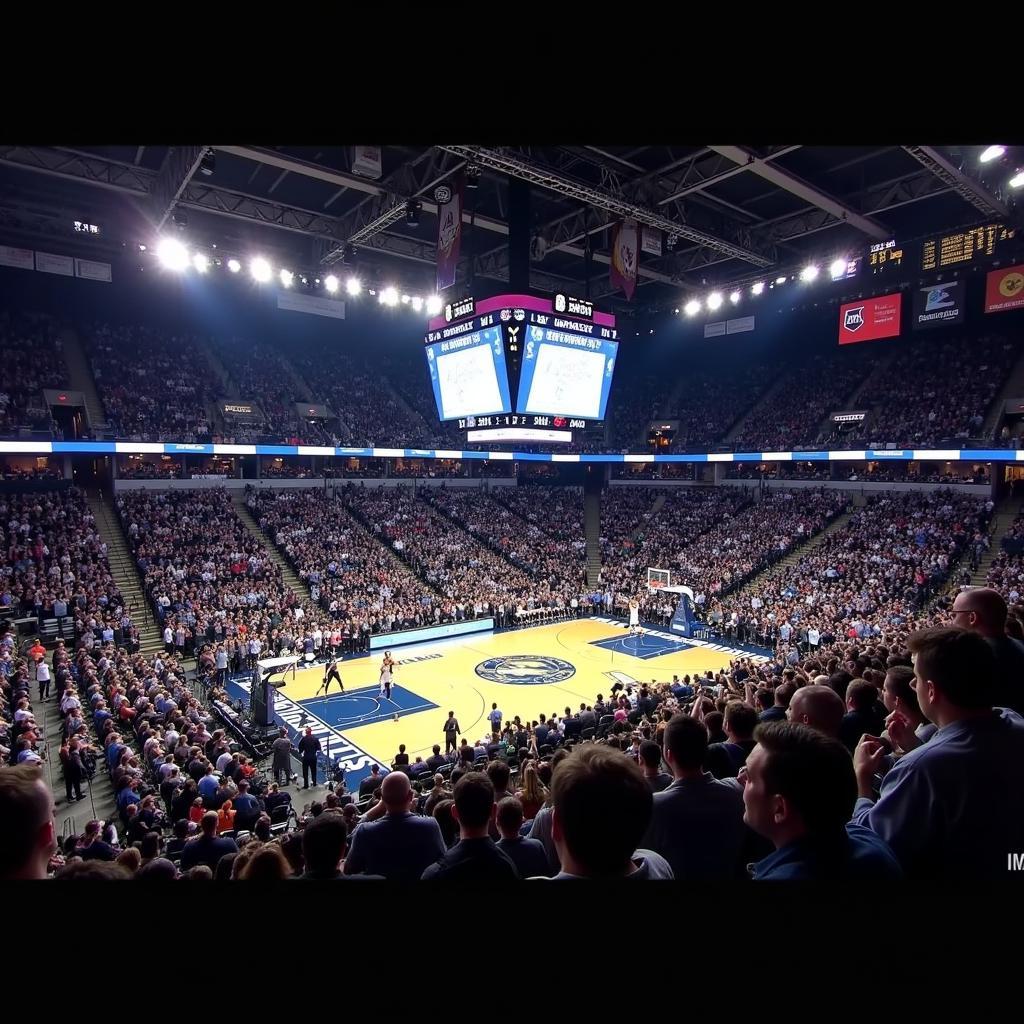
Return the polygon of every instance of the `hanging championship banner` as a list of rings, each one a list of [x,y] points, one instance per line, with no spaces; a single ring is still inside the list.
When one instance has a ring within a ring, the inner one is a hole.
[[[635,219],[627,219],[617,225],[613,234],[610,271],[610,282],[613,287],[622,289],[628,300],[632,299],[636,286],[639,251],[637,223]]]
[[[464,175],[460,174],[452,184],[445,183],[437,186],[434,191],[434,198],[438,205],[437,272],[437,290],[441,291],[450,287],[455,283],[457,266],[461,247]]]

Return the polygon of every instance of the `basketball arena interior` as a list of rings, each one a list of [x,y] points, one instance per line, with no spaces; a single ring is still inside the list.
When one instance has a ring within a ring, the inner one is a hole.
[[[1010,881],[1024,869],[1024,146],[639,145],[0,146],[0,829],[0,880],[269,882],[366,880],[394,886],[580,879],[750,887],[766,882]]]

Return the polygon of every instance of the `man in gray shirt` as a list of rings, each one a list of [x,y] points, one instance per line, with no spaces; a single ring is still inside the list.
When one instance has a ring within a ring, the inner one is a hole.
[[[902,756],[882,780],[878,802],[872,799],[872,781],[889,749],[878,737],[865,736],[855,750],[854,761],[859,795],[852,820],[873,830],[890,845],[910,879],[1006,879],[1008,854],[1024,851],[1024,719],[1013,710],[992,707],[996,696],[996,658],[984,637],[958,628],[921,629],[909,637],[908,646],[915,659],[915,689],[922,714],[938,728],[929,740]],[[913,746],[912,726],[897,710],[887,720],[888,735],[903,749]]]
[[[702,723],[688,715],[676,714],[667,724],[664,734],[664,757],[675,779],[665,790],[654,795],[652,817],[640,845],[658,853],[667,860],[676,879],[728,880],[740,877],[742,850],[746,833],[742,792],[740,788],[716,779],[702,768],[708,743],[707,731]]]

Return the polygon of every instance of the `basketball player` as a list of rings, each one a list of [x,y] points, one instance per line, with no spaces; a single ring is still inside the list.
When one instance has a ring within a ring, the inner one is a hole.
[[[386,650],[380,672],[380,695],[390,701],[393,672],[395,662],[391,656],[390,652]]]
[[[629,632],[631,636],[635,636],[639,634],[639,602],[634,598],[629,601]]]
[[[330,684],[332,680],[336,680],[341,693],[345,692],[342,680],[338,671],[336,657],[332,654],[329,658],[328,662],[325,668],[325,676],[321,687],[326,697],[328,693]],[[321,692],[318,690],[317,695]]]

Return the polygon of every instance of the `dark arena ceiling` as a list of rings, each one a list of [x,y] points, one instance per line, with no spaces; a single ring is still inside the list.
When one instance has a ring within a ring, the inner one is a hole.
[[[886,239],[909,240],[933,231],[992,220],[1017,221],[1019,191],[1007,184],[1024,159],[1024,147],[1010,147],[1001,159],[980,163],[981,146],[517,146],[384,146],[379,179],[353,173],[353,146],[90,146],[77,148],[0,145],[0,239],[27,246],[47,240],[79,255],[128,254],[170,230],[183,233],[192,247],[214,247],[225,255],[260,253],[297,271],[317,271],[341,263],[349,243],[361,273],[420,291],[433,291],[437,228],[434,188],[464,170],[478,183],[464,194],[467,220],[456,291],[464,287],[468,275],[497,291],[508,278],[509,178],[530,184],[531,288],[543,292],[587,290],[586,246],[590,245],[589,297],[618,312],[655,313],[709,287],[745,283],[767,273],[853,256]],[[641,252],[638,288],[631,304],[608,284],[611,227],[624,216],[633,216],[660,236],[661,255]],[[99,226],[99,235],[77,238],[71,226],[77,220]],[[419,206],[415,224],[406,216],[410,200]]]

